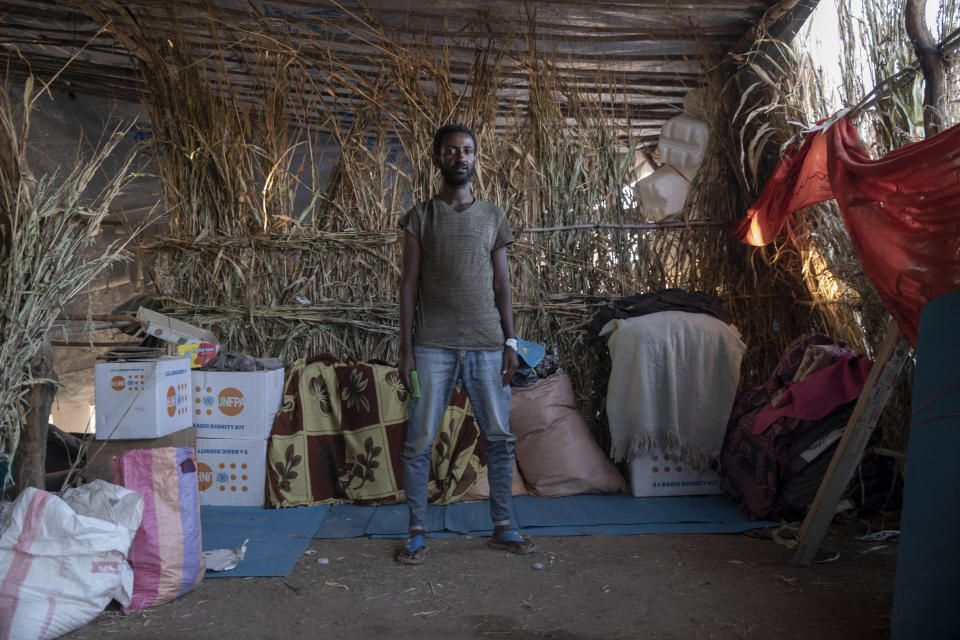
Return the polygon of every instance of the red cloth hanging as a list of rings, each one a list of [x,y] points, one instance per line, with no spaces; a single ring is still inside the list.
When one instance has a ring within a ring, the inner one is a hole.
[[[908,144],[876,160],[869,158],[848,118],[842,118],[824,131],[815,132],[798,147],[791,147],[772,175],[760,197],[736,230],[738,240],[758,247],[773,241],[792,212],[835,197],[854,247],[868,277],[904,335],[916,346],[920,312],[928,300],[960,288],[960,124],[920,142]]]

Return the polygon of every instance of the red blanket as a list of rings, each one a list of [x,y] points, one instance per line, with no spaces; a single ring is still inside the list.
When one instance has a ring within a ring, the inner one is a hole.
[[[855,249],[868,276],[902,332],[915,346],[920,313],[928,300],[960,288],[960,124],[920,142],[906,145],[877,160],[870,159],[848,119],[842,118],[826,130],[810,135],[798,149],[795,145],[786,154],[736,232],[741,241],[758,246],[774,241],[792,212],[832,198],[836,198]]]

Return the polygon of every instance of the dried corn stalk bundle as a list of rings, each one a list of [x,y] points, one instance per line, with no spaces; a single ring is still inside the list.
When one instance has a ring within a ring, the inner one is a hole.
[[[115,150],[126,130],[122,128],[113,129],[90,155],[78,154],[74,165],[52,175],[33,176],[28,167],[30,119],[39,97],[31,76],[24,85],[22,99],[14,103],[10,85],[0,90],[0,309],[0,335],[4,336],[0,348],[0,462],[6,462],[6,477],[0,478],[0,488],[11,480],[10,472],[25,418],[25,399],[35,385],[52,383],[49,379],[38,378],[30,367],[62,307],[95,279],[98,274],[115,262],[128,258],[124,248],[143,228],[138,227],[122,241],[113,242],[100,256],[86,256],[112,203],[131,180],[134,155],[128,155],[98,193],[90,194],[89,189],[100,180],[105,161]]]

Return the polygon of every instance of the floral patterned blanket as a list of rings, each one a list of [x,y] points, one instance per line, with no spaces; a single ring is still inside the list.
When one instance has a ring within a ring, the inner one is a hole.
[[[267,449],[267,507],[278,508],[350,501],[359,504],[391,504],[403,501],[403,468],[400,456],[407,430],[406,392],[395,367],[381,362],[344,362],[329,354],[296,361],[286,378],[282,406],[275,418]],[[486,455],[465,391],[457,386],[453,392],[433,449],[428,496],[429,503],[442,504],[458,501],[486,472]]]

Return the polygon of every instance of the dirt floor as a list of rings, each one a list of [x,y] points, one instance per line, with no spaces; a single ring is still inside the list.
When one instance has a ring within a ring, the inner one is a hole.
[[[75,640],[105,638],[171,639],[410,638],[477,638],[518,640],[709,639],[745,638],[774,639],[868,639],[889,637],[897,538],[882,543],[858,541],[854,537],[882,529],[881,523],[861,521],[833,525],[816,564],[806,568],[792,563],[792,551],[765,530],[736,535],[666,535],[539,537],[536,555],[518,556],[488,548],[482,539],[431,539],[427,562],[416,567],[398,565],[391,558],[400,541],[363,538],[343,540],[314,540],[288,578],[206,579],[196,590],[174,602],[128,616],[121,614],[114,604],[89,625],[65,637]]]

